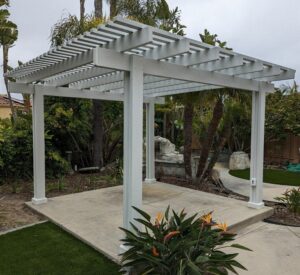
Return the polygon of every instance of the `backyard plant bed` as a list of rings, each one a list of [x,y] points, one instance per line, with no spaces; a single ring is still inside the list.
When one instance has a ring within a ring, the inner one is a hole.
[[[75,238],[50,222],[47,222],[30,227],[0,236],[0,249],[1,253],[0,270],[2,275],[19,274],[25,275],[40,274],[62,274],[66,275],[83,274],[92,274],[110,275],[119,274],[119,266],[96,251]]]
[[[264,182],[269,183],[283,185],[296,186],[300,186],[300,172],[292,172],[284,170],[266,169],[264,169]],[[229,173],[231,175],[240,178],[249,180],[250,176],[250,169],[246,169],[244,170],[230,170]]]
[[[40,221],[42,218],[38,216],[30,210],[24,205],[25,202],[30,201],[33,196],[33,183],[30,181],[21,181],[16,184],[4,184],[0,185],[0,232],[13,228]],[[47,198],[53,197],[75,193],[92,190],[114,186],[120,184],[120,181],[107,174],[102,173],[90,174],[84,174],[74,173],[76,174],[65,176],[64,178],[47,180],[46,185]]]
[[[270,217],[264,220],[265,222],[282,225],[291,226],[300,227],[300,215],[295,215],[294,213],[290,212],[286,206],[286,205],[279,203],[278,203],[273,206],[274,210],[274,214]]]

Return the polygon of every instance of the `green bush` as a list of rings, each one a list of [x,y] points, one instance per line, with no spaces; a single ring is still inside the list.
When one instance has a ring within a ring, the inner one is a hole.
[[[13,182],[19,179],[28,180],[32,178],[33,170],[33,159],[32,136],[32,125],[31,114],[23,114],[19,113],[14,125],[13,125],[9,119],[0,119],[0,181],[5,182]],[[54,148],[51,141],[52,137],[46,132],[45,136],[46,158],[46,173],[47,177],[56,177],[65,173],[69,167],[68,163],[60,154],[56,148]]]
[[[121,228],[127,236],[122,240],[126,246],[130,249],[122,254],[122,264],[124,269],[130,267],[134,274],[186,275],[191,274],[228,274],[228,270],[237,274],[235,267],[246,270],[242,265],[235,260],[238,253],[228,254],[222,251],[221,248],[230,247],[248,250],[248,248],[235,244],[224,246],[226,243],[234,240],[235,234],[228,232],[226,224],[218,224],[212,221],[212,213],[199,217],[195,215],[188,217],[184,210],[177,214],[173,209],[171,216],[168,207],[164,215],[160,212],[153,223],[151,220],[151,216],[139,209],[133,208],[143,217],[135,219],[139,224],[145,226],[145,230],[141,231],[136,225],[132,224],[133,231],[131,231]]]
[[[300,186],[299,188],[295,188],[288,190],[284,193],[282,197],[276,197],[275,199],[285,204],[286,204],[287,207],[289,211],[295,214],[300,214]]]

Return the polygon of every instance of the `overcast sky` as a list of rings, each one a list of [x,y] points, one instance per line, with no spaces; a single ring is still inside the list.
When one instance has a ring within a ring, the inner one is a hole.
[[[220,39],[228,42],[228,46],[233,48],[237,52],[289,67],[297,70],[296,81],[300,84],[300,0],[168,0],[169,5],[173,8],[177,6],[182,10],[182,23],[187,26],[186,33],[189,38],[199,39],[199,35],[206,27],[210,32],[218,34]],[[16,66],[18,60],[25,62],[47,51],[50,45],[49,38],[51,27],[63,16],[69,13],[74,14],[79,14],[79,0],[11,0],[11,20],[17,24],[19,29],[19,38],[15,45],[10,52],[10,66]],[[86,0],[86,13],[93,12],[93,0]],[[0,93],[4,93],[4,85],[1,77]]]

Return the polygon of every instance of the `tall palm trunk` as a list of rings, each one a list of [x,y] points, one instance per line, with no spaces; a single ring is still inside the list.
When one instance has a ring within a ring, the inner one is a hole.
[[[204,173],[206,178],[206,176],[210,177],[211,175],[211,173],[218,159],[220,154],[229,138],[231,134],[231,121],[228,121],[224,126],[216,145],[214,147],[214,152],[209,163],[207,168]]]
[[[95,16],[97,18],[102,18],[103,16],[103,7],[102,0],[94,0]]]
[[[98,100],[93,100],[93,164],[94,166],[98,166],[100,169],[103,165],[103,132],[104,134],[103,125],[103,110],[102,102]]]
[[[103,109],[102,102],[99,100],[93,99],[92,104],[93,102],[93,164],[94,166],[98,166],[100,168],[102,167],[104,163],[103,150],[104,133],[103,124]],[[102,18],[103,13],[102,0],[94,0],[95,13],[95,17],[98,18]]]
[[[8,78],[4,75],[7,73],[8,69],[8,61],[9,45],[4,45],[2,46],[3,50],[3,68],[4,80],[8,97],[11,111],[12,115],[13,123],[16,119],[16,115],[13,103],[10,92],[8,88]]]
[[[112,18],[116,16],[117,14],[117,8],[118,0],[110,0],[110,17]]]
[[[224,106],[223,105],[222,99],[223,98],[219,97],[215,105],[213,112],[213,116],[208,127],[207,133],[203,143],[202,144],[202,148],[200,158],[199,160],[197,173],[196,178],[197,176],[197,181],[199,184],[202,182],[207,164],[207,162],[211,148],[212,148],[213,140],[214,137],[221,119],[223,115]]]
[[[191,156],[192,158],[192,125],[194,113],[194,107],[192,102],[188,102],[185,104],[184,111],[184,159],[185,173],[186,179],[191,179],[192,177]]]
[[[80,22],[82,23],[84,19],[85,13],[85,0],[80,0]]]

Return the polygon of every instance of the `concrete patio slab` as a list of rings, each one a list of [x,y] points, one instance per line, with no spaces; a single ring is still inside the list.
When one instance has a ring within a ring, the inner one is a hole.
[[[37,205],[33,205],[31,202],[27,203],[28,206],[49,219],[80,239],[111,258],[117,261],[122,233],[118,228],[122,225],[122,186],[113,187],[57,197],[49,199],[47,204]],[[223,197],[186,188],[163,183],[143,184],[143,209],[147,211],[154,216],[159,212],[164,211],[169,204],[172,208],[179,211],[184,208],[191,214],[196,212],[205,213],[209,211],[214,211],[214,216],[215,220],[225,222],[235,231],[259,221],[272,214],[273,208],[253,209],[247,207],[247,202]]]
[[[244,250],[234,251],[239,253],[237,260],[245,266],[249,271],[238,270],[240,275],[283,275],[281,274],[290,275],[295,275],[300,274],[300,264],[299,260],[300,250],[300,227],[293,227],[277,225],[260,222],[243,229],[239,234],[235,242],[245,246],[253,250],[253,252],[243,251]]]

